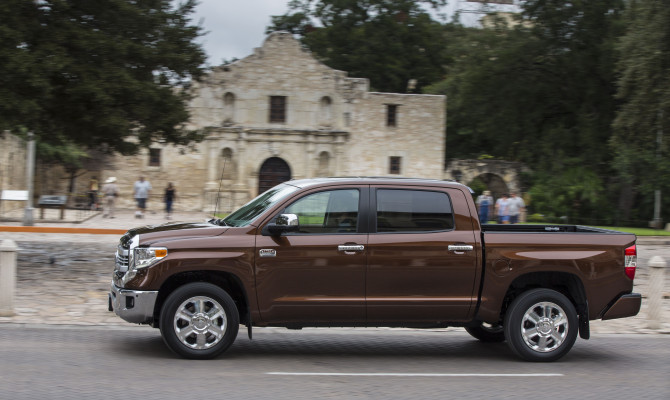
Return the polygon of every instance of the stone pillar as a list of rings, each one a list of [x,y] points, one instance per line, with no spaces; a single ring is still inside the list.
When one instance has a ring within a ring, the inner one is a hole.
[[[237,143],[236,155],[237,159],[237,176],[233,179],[235,179],[235,185],[238,189],[247,187],[245,174],[247,162],[245,154],[246,150],[246,138],[241,135]]]
[[[18,249],[16,244],[13,240],[5,239],[0,244],[0,316],[10,316],[14,315],[13,302],[16,285],[16,262],[17,258],[16,253]]]
[[[212,183],[216,184],[220,177],[217,173],[217,171],[219,156],[218,150],[216,142],[212,141],[208,143],[208,151],[207,166],[208,170],[207,177],[207,183],[210,187]]]
[[[648,327],[651,329],[660,329],[663,321],[663,295],[665,275],[665,268],[667,267],[667,263],[661,256],[654,256],[650,261],[650,268],[648,302]]]
[[[344,153],[344,139],[341,137],[336,137],[335,142],[336,142],[334,152],[333,168],[334,172],[334,176],[341,176],[345,174],[342,170],[343,168],[343,160],[342,160]],[[347,170],[347,175],[349,172]]]
[[[315,150],[314,137],[311,133],[307,133],[303,135],[304,143],[303,141],[304,154],[304,172],[303,176],[306,178],[313,178],[315,175],[317,163],[315,163],[315,156],[314,154]]]

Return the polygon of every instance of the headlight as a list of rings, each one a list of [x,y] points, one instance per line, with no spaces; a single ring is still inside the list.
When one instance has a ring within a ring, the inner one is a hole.
[[[131,268],[138,269],[149,267],[149,266],[154,264],[168,255],[168,248],[160,247],[138,248],[140,247],[134,249],[132,253],[130,264]]]

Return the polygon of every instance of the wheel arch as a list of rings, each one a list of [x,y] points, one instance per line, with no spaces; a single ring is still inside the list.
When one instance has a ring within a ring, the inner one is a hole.
[[[582,281],[577,275],[568,272],[550,271],[544,272],[531,272],[517,277],[509,286],[502,302],[500,313],[501,320],[503,320],[509,306],[513,300],[521,294],[532,289],[542,288],[554,290],[566,296],[576,308],[579,318],[579,330],[580,336],[584,339],[588,339],[590,335],[589,326],[588,301],[585,288]]]
[[[204,270],[181,272],[173,275],[166,279],[160,287],[154,308],[153,315],[153,326],[158,328],[161,310],[168,296],[178,288],[186,284],[196,282],[204,282],[213,284],[224,290],[234,301],[239,313],[241,323],[249,325],[250,313],[247,293],[241,280],[235,275],[224,271]]]

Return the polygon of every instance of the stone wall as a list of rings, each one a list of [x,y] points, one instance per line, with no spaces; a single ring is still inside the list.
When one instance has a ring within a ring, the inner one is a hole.
[[[20,138],[8,132],[0,132],[0,163],[0,192],[4,190],[27,190],[26,177],[26,143]],[[25,207],[25,201],[1,201],[0,208],[2,212]]]

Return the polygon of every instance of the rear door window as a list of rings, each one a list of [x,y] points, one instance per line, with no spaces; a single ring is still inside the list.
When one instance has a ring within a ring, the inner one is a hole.
[[[451,202],[447,194],[442,192],[415,190],[393,189],[377,189],[376,194],[376,229],[377,233],[408,232],[427,232],[451,230],[455,227]]]

